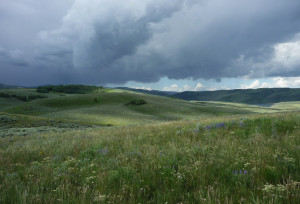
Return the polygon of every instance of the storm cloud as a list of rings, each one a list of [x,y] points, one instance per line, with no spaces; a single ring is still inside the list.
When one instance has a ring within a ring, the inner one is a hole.
[[[128,81],[149,82],[154,82],[163,77],[167,77],[171,79],[215,79],[245,77],[255,78],[285,76],[300,76],[300,0],[294,0],[204,0],[200,1],[192,0],[128,0],[124,1],[116,0],[78,0],[61,3],[63,1],[41,1],[39,5],[29,0],[14,0],[9,3],[1,2],[0,17],[0,26],[7,30],[0,37],[0,82],[12,84],[19,83],[29,85],[52,83],[80,83],[91,84],[124,83]],[[44,20],[35,20],[38,16],[43,16]],[[32,24],[21,24],[26,20]],[[20,14],[27,16],[24,20]],[[48,8],[53,9],[46,13]]]

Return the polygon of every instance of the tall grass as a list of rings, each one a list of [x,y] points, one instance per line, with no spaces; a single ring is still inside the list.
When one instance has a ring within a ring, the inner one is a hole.
[[[253,203],[297,203],[300,198],[300,117],[296,114],[278,114],[271,116],[225,117],[213,120],[206,120],[182,122],[174,122],[149,125],[126,127],[111,127],[88,131],[75,131],[63,133],[48,133],[23,137],[6,137],[0,139],[0,203],[111,203]]]

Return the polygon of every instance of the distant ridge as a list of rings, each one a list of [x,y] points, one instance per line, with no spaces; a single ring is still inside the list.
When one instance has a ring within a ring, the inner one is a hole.
[[[259,89],[240,89],[230,90],[208,91],[202,91],[198,92],[192,91],[187,91],[179,93],[174,94],[171,96],[185,100],[209,101],[215,101],[234,102],[252,104],[265,104],[282,102],[293,101],[300,101],[300,88],[263,88]]]
[[[263,106],[274,103],[294,101],[300,101],[300,88],[271,88],[249,89],[239,89],[229,90],[207,91],[191,91],[179,92],[165,91],[153,90],[137,89],[126,87],[114,87],[117,89],[132,91],[154,95],[163,96],[181,99],[191,101],[191,100],[198,101],[216,101],[233,102],[250,104],[259,105],[263,105]],[[0,84],[0,89],[9,89],[32,88],[38,88],[36,87],[26,87],[11,85]]]
[[[144,93],[149,94],[163,96],[171,96],[178,93],[179,92],[163,91],[153,90],[137,89],[125,87],[116,87],[116,89],[120,89],[132,91]]]
[[[7,85],[3,84],[0,83],[0,89],[12,89],[23,88],[23,87],[11,85]]]

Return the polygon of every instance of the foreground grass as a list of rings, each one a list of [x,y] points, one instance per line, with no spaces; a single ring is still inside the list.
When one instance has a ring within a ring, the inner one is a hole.
[[[177,122],[127,127],[109,127],[101,129],[88,131],[80,130],[62,133],[51,133],[39,134],[23,137],[8,137],[0,138],[0,203],[111,203],[243,203],[297,203],[300,198],[300,118],[298,114],[281,114],[272,115],[224,117],[199,121]]]

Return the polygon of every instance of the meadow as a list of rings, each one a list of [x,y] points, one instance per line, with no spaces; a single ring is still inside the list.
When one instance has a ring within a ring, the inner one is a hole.
[[[0,98],[0,123],[0,203],[300,203],[300,127],[299,102],[278,103],[271,107],[262,107],[236,103],[187,101],[120,90],[102,89],[90,94],[38,93],[48,97],[25,102],[14,98]],[[0,91],[23,94],[32,94],[35,90],[4,90]],[[131,105],[130,101],[143,99],[146,103],[142,105]]]

